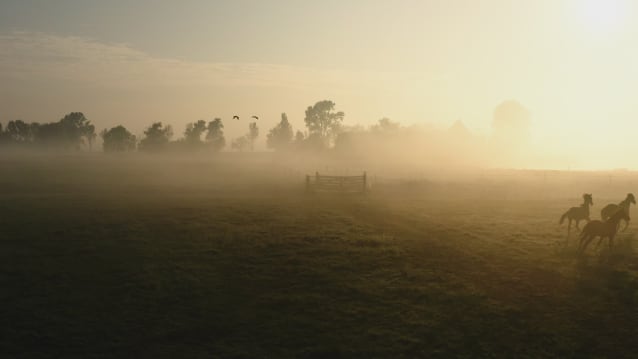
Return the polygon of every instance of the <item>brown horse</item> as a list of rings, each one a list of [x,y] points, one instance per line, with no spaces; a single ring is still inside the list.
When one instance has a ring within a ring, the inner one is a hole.
[[[612,247],[614,238],[618,230],[619,223],[622,219],[629,222],[630,218],[626,211],[619,210],[606,221],[594,220],[586,224],[580,235],[580,242],[579,249],[582,253],[595,237],[600,237],[596,249],[605,237],[609,237],[609,247]]]
[[[572,221],[576,221],[576,229],[580,230],[579,226],[579,222],[582,220],[590,221],[589,214],[589,208],[593,205],[593,201],[592,194],[583,194],[583,198],[584,202],[580,207],[573,207],[571,208],[563,214],[560,220],[560,224],[562,224],[566,218],[569,220],[568,225],[568,235],[569,237]]]
[[[610,204],[604,207],[601,211],[601,217],[603,220],[607,220],[615,213],[619,210],[625,210],[628,215],[631,203],[636,204],[635,196],[631,193],[628,193],[626,197],[623,201],[618,204]],[[624,226],[623,231],[627,229],[629,223],[630,222],[626,221]]]

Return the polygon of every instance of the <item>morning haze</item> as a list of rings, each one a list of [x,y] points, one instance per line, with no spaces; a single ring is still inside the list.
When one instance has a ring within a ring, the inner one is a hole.
[[[635,93],[638,28],[636,6],[628,0],[503,1],[267,1],[59,1],[13,0],[0,2],[0,284],[0,357],[223,357],[251,358],[270,357],[630,357],[636,350],[635,308],[638,303],[638,259],[631,216],[638,184]]]

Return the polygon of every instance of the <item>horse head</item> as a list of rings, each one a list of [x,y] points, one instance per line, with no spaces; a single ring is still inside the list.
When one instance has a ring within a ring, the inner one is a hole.
[[[586,192],[583,196],[584,202],[586,205],[593,206],[593,199],[592,194],[587,194]]]
[[[636,201],[634,196],[633,193],[628,193],[626,199],[629,203],[637,204],[636,203]]]

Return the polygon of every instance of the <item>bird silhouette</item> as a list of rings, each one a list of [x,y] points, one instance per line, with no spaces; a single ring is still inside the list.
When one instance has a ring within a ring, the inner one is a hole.
[[[259,119],[259,117],[254,115],[251,117],[257,120]]]
[[[235,115],[234,114],[233,119],[239,120],[240,119],[239,116]]]

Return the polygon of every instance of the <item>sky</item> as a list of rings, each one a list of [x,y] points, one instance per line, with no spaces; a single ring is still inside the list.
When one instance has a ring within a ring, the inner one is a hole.
[[[56,121],[68,112],[81,111],[100,129],[122,124],[138,134],[153,121],[169,122],[179,134],[187,122],[218,117],[224,119],[228,138],[238,137],[247,131],[247,121],[232,121],[232,115],[258,115],[263,134],[278,121],[281,113],[286,111],[295,129],[303,129],[304,108],[320,100],[331,99],[346,113],[345,124],[370,125],[385,116],[406,125],[425,125],[446,128],[460,118],[474,134],[489,136],[493,110],[500,102],[514,98],[532,112],[532,141],[541,152],[562,166],[574,168],[638,168],[638,160],[624,155],[637,151],[638,105],[634,98],[638,85],[638,11],[630,0],[419,0],[361,0],[312,2],[293,0],[177,1],[159,0],[100,1],[88,0],[3,0],[0,4],[0,122],[16,119],[41,122]]]

